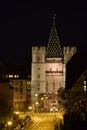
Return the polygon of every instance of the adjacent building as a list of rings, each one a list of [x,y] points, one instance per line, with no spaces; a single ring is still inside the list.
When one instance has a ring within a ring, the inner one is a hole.
[[[0,67],[1,68],[0,73],[0,98],[2,98],[4,100],[6,97],[6,100],[10,100],[8,101],[12,103],[11,107],[12,105],[12,111],[27,111],[28,109],[29,104],[30,106],[31,100],[31,78],[29,70],[30,70],[28,65],[27,67],[24,65],[12,65],[14,64],[7,65],[1,64]],[[11,91],[14,94],[12,95],[11,96]],[[2,94],[3,96],[3,97],[1,96]]]

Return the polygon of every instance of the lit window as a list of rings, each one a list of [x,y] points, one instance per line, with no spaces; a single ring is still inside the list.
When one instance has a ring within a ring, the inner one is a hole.
[[[28,82],[26,83],[30,85],[30,81],[26,81]]]
[[[19,78],[19,75],[14,75],[14,78]]]
[[[13,75],[9,75],[9,78],[13,78]]]

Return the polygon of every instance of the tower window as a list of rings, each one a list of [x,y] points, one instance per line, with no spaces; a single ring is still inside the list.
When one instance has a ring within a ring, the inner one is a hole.
[[[39,61],[40,59],[39,55],[38,57],[37,57]]]
[[[39,91],[40,90],[39,86],[37,90]]]
[[[38,61],[40,61],[40,56],[37,56],[36,59]]]
[[[46,85],[46,92],[48,92],[48,87]]]
[[[38,78],[40,78],[40,74],[38,74]]]

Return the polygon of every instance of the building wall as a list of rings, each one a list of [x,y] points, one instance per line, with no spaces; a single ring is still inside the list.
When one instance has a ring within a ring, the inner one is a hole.
[[[34,102],[34,103],[38,101],[38,96],[34,96],[37,94],[46,93],[56,93],[60,87],[63,87],[63,62],[62,57],[60,58],[45,58],[45,47],[32,47],[32,63],[31,70],[32,68],[31,73],[32,71],[31,78],[31,90],[32,102]]]
[[[63,77],[63,65],[62,58],[55,58],[55,61],[52,57],[50,60],[50,58],[46,60],[46,74],[45,72],[46,80],[46,90],[48,91],[45,91],[49,93],[52,92],[50,93],[54,92],[53,93],[57,92],[60,87],[63,87],[63,81],[62,83]]]
[[[10,85],[14,87],[14,101],[13,99],[14,105],[14,111],[25,111],[28,107],[28,103],[31,97],[31,92],[30,94],[31,88],[30,81],[25,79],[26,80],[22,79],[13,79],[12,81],[11,79]]]
[[[31,90],[32,102],[34,102],[38,101],[38,96],[34,96],[37,94],[46,93],[57,93],[58,89],[61,87],[65,88],[66,82],[66,65],[72,57],[76,52],[76,47],[64,47],[63,50],[63,57],[51,58],[46,58],[45,55],[45,47],[32,47],[32,58],[31,73],[32,71],[31,76]]]
[[[37,99],[35,95],[35,94],[44,93],[45,93],[45,47],[32,47],[32,66],[31,67],[32,71],[31,69],[32,74],[31,79],[31,83],[32,89],[31,90],[32,102],[35,101],[33,102],[37,101]]]

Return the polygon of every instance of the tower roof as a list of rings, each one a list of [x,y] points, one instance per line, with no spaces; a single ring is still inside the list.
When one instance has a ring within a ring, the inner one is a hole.
[[[61,57],[62,55],[62,50],[61,49],[59,40],[56,27],[55,22],[55,14],[53,17],[53,24],[51,30],[50,36],[49,39],[46,53],[46,57],[56,58],[57,57]]]

